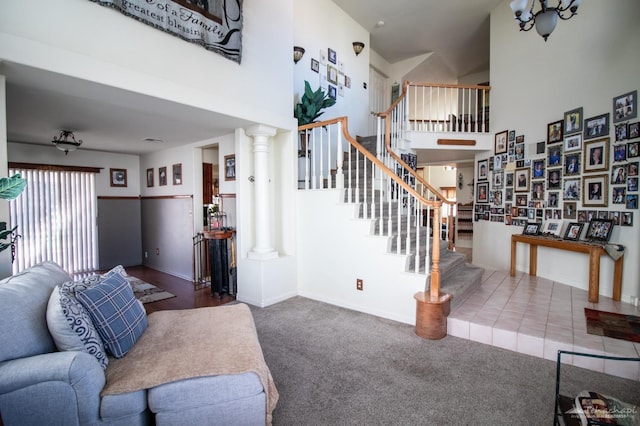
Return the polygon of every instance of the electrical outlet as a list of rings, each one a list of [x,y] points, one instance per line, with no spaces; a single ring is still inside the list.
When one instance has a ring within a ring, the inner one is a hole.
[[[356,289],[360,291],[363,291],[363,280],[361,279],[356,279]]]

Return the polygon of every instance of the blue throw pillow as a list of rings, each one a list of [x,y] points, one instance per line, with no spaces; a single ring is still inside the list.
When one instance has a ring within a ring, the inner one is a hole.
[[[129,284],[125,278],[117,273],[103,280],[99,285],[79,292],[76,296],[89,312],[95,326],[103,341],[105,347],[115,358],[120,358],[126,355],[147,328],[147,318],[146,313],[142,307],[137,301]]]

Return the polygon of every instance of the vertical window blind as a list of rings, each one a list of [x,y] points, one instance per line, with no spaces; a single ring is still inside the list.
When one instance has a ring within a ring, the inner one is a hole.
[[[24,191],[17,199],[10,202],[10,216],[11,226],[18,226],[17,233],[22,236],[16,240],[16,256],[13,265],[13,273],[19,272],[31,266],[44,261],[52,261],[63,267],[67,272],[74,274],[92,271],[97,268],[97,200],[95,192],[95,173],[89,172],[12,168],[9,174],[19,173],[28,182]]]

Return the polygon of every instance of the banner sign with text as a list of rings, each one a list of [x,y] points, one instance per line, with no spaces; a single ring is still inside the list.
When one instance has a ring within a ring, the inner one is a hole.
[[[190,42],[198,44],[209,50],[215,51],[229,59],[240,63],[242,51],[242,0],[89,0],[104,6],[112,7],[125,15],[162,30]]]

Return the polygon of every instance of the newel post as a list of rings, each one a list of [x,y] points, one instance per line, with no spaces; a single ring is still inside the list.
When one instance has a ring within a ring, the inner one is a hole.
[[[429,275],[429,292],[419,292],[414,295],[417,304],[416,309],[416,324],[415,331],[417,335],[423,338],[432,340],[444,338],[447,333],[447,317],[450,312],[450,304],[451,296],[448,294],[440,294],[440,270],[439,266],[440,258],[440,241],[441,237],[440,225],[441,221],[440,216],[440,211],[441,203],[437,203],[433,208],[434,214],[432,225],[432,260],[431,271]]]

